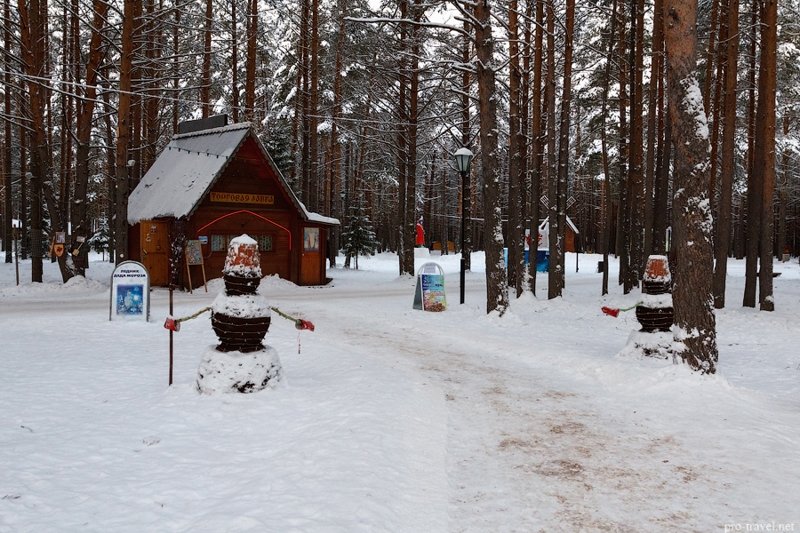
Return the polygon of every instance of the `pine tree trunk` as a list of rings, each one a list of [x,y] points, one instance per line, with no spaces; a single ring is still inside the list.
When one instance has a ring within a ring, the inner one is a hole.
[[[627,274],[625,281],[626,292],[639,285],[644,265],[643,248],[644,197],[643,144],[643,89],[644,5],[643,0],[631,0],[631,74],[630,79],[631,83],[630,160],[628,179],[628,200],[630,208],[629,229],[629,258]]]
[[[709,115],[711,122],[711,144],[710,161],[709,184],[709,194],[714,220],[717,220],[718,207],[717,194],[717,180],[718,166],[720,125],[721,109],[721,103],[724,75],[723,71],[724,65],[724,59],[720,57],[717,61],[717,75],[714,83],[712,105]],[[727,22],[721,25],[719,37],[723,42],[727,41]],[[723,49],[721,46],[718,54],[724,54]]]
[[[619,33],[617,55],[619,78],[619,125],[618,150],[619,194],[616,230],[616,252],[619,257],[619,266],[618,283],[624,286],[626,295],[629,289],[624,284],[629,266],[629,235],[626,230],[629,226],[628,175],[629,146],[628,119],[627,115],[628,99],[628,67],[625,55],[625,14],[624,1],[619,2]]]
[[[12,175],[12,124],[11,120],[4,120],[3,162],[2,171],[4,176],[3,181],[5,189],[3,225],[4,229],[5,263],[12,263],[12,252],[14,237],[14,230],[12,226],[12,221],[14,217],[12,186],[13,182]],[[12,112],[11,103],[11,75],[10,54],[3,54],[3,61],[4,71],[3,76],[4,87],[3,106],[5,116],[10,117]],[[12,51],[10,26],[7,22],[4,26],[3,36],[4,50]],[[3,15],[6,21],[10,21],[10,0],[4,0]]]
[[[644,199],[644,230],[643,253],[644,259],[654,253],[653,241],[654,237],[654,212],[656,167],[658,154],[657,145],[661,144],[661,140],[658,119],[661,111],[659,95],[662,84],[663,46],[663,25],[662,0],[655,0],[654,4],[650,80],[648,92],[647,129],[647,148],[645,166]]]
[[[115,233],[115,253],[117,264],[128,259],[128,241],[127,200],[130,193],[128,159],[128,145],[130,137],[132,74],[133,46],[133,36],[135,24],[135,4],[137,0],[125,0],[123,17],[121,58],[119,71],[120,89],[118,108],[118,113],[115,166]]]
[[[536,285],[537,271],[536,267],[539,238],[538,227],[539,227],[541,188],[543,163],[543,143],[542,110],[543,105],[542,98],[543,42],[544,12],[544,0],[529,0],[529,2],[536,2],[536,12],[533,50],[534,51],[532,94],[531,103],[532,107],[530,133],[532,146],[530,167],[531,171],[530,196],[530,245],[529,258],[530,288],[532,293],[536,295]]]
[[[397,216],[398,258],[399,275],[414,275],[414,263],[408,264],[408,256],[407,249],[412,248],[413,254],[413,241],[408,242],[410,235],[406,228],[413,223],[413,213],[409,213],[407,209],[409,192],[408,179],[409,145],[408,136],[409,111],[407,106],[408,96],[408,79],[407,64],[408,58],[404,56],[399,58],[398,73],[398,84],[397,119],[399,125],[397,132],[398,188],[399,188]],[[407,23],[400,23],[400,48],[404,53],[407,47],[408,33]],[[400,11],[401,19],[405,20],[408,15],[408,0],[400,0]],[[412,221],[407,220],[411,217]]]
[[[59,140],[60,153],[58,158],[60,167],[58,172],[59,180],[59,192],[57,202],[57,208],[60,214],[59,218],[66,224],[70,219],[71,204],[70,199],[73,183],[72,179],[73,133],[75,124],[74,107],[74,95],[76,91],[70,91],[70,93],[62,92],[59,96],[61,110]],[[72,66],[76,62],[71,55],[74,49],[73,42],[77,37],[70,19],[77,20],[77,2],[70,0],[69,8],[65,3],[64,8],[61,28],[63,36],[61,51],[61,70],[64,74],[65,81],[76,83],[79,79]],[[66,232],[69,239],[67,225],[55,229]],[[69,11],[73,10],[74,15],[70,18]]]
[[[774,215],[775,169],[775,154],[777,55],[777,0],[764,0],[762,5],[761,46],[758,99],[757,122],[759,129],[756,137],[755,160],[754,166],[762,175],[759,180],[763,188],[761,198],[760,264],[759,273],[759,299],[760,311],[774,311],[773,276]]]
[[[481,163],[484,185],[483,191],[485,224],[484,229],[485,239],[487,298],[487,314],[496,311],[502,315],[508,307],[508,296],[506,272],[503,263],[503,247],[502,222],[500,214],[500,168],[498,154],[497,92],[494,65],[494,38],[492,34],[491,9],[488,0],[478,0],[474,8],[477,61],[477,75],[479,103],[481,154]]]
[[[405,214],[404,239],[404,248],[406,272],[413,276],[415,272],[415,244],[416,224],[418,219],[416,211],[416,182],[418,147],[417,148],[420,80],[419,59],[421,48],[419,24],[412,24],[409,33],[409,68],[407,73],[409,81],[408,95],[407,140],[406,152],[407,158],[405,167],[406,171],[406,192],[404,210]],[[423,8],[421,0],[414,0],[411,10],[411,16],[414,22],[420,22]]]
[[[342,71],[344,62],[344,46],[346,37],[345,28],[345,17],[348,7],[347,0],[338,0],[337,29],[337,39],[335,61],[333,106],[331,111],[332,119],[330,139],[330,158],[329,195],[326,200],[327,208],[326,213],[333,217],[339,216],[341,203],[339,197],[341,186],[341,163],[342,155],[338,132],[338,125],[342,107],[343,91]],[[329,267],[335,267],[337,254],[340,247],[340,230],[337,226],[329,232],[329,239],[332,243],[329,247]]]
[[[20,125],[18,138],[20,143],[20,170],[19,174],[20,190],[19,214],[20,220],[20,234],[21,240],[19,252],[22,260],[28,259],[30,255],[29,214],[29,176],[27,163],[29,150],[28,149],[28,133],[24,125]],[[18,109],[22,109],[27,103],[20,93],[18,101]]]
[[[748,181],[746,226],[742,236],[745,240],[746,265],[745,270],[745,285],[743,297],[743,306],[755,308],[756,302],[758,267],[760,217],[762,185],[756,181],[754,165],[756,128],[756,60],[758,17],[758,2],[753,1],[751,14],[748,83],[748,136],[747,169]]]
[[[665,28],[665,40],[668,56],[668,74],[669,108],[673,123],[672,140],[676,150],[674,196],[673,194],[675,261],[674,288],[675,340],[684,346],[679,354],[693,369],[706,373],[715,373],[718,356],[712,293],[713,250],[712,245],[712,223],[707,188],[709,165],[709,146],[707,118],[702,103],[702,94],[696,78],[696,0],[666,0],[664,6]]]
[[[738,0],[727,0],[727,31],[729,36],[725,46],[726,53],[725,61],[724,104],[725,113],[723,122],[719,204],[716,228],[714,286],[714,295],[715,307],[719,309],[725,307],[725,298],[728,254],[731,236],[731,218],[733,183],[735,168],[735,155],[734,148],[736,127],[737,73],[739,38],[738,18],[739,6]]]
[[[239,47],[238,36],[238,31],[237,8],[238,0],[231,0],[231,17],[230,21],[231,35],[231,105],[232,119],[235,124],[239,122],[240,103],[239,100],[240,95],[239,90],[239,78],[238,51]]]
[[[31,0],[29,5],[23,0],[17,0],[20,19],[22,56],[25,63],[25,73],[29,76],[27,109],[31,120],[30,125],[32,129],[31,133],[25,132],[31,138],[30,154],[31,186],[30,197],[31,281],[43,282],[43,217],[42,208],[44,188],[44,180],[50,176],[50,146],[46,129],[46,106],[47,96],[44,86],[39,83],[38,79],[46,77],[48,52],[46,46],[46,20],[47,4],[46,0],[40,4],[38,0]]]
[[[523,227],[522,214],[523,196],[522,192],[523,178],[521,174],[522,158],[520,107],[520,93],[522,81],[522,74],[520,68],[518,18],[518,0],[511,0],[508,10],[509,68],[509,167],[508,208],[508,283],[514,290],[517,298],[522,294],[522,281],[524,269],[523,254]]]
[[[719,0],[711,0],[711,5],[709,26],[708,45],[706,52],[705,77],[704,78],[703,97],[704,109],[710,110],[711,94],[711,90],[713,78],[713,72],[717,34],[719,6]]]
[[[523,58],[522,69],[522,84],[520,93],[520,118],[519,143],[521,147],[521,162],[520,166],[522,203],[521,223],[522,231],[523,263],[520,268],[522,290],[526,289],[525,285],[529,285],[527,268],[524,263],[524,248],[526,244],[526,225],[530,226],[529,220],[530,190],[529,184],[531,155],[529,149],[531,144],[530,133],[530,92],[532,54],[533,22],[533,0],[527,0],[526,11],[523,20],[523,40],[521,52]],[[529,259],[534,256],[533,248],[529,248]]]
[[[206,0],[204,23],[203,40],[204,44],[201,76],[200,99],[202,114],[203,119],[211,115],[210,95],[211,87],[211,56],[212,34],[213,10],[213,4],[212,0]]]
[[[574,18],[575,0],[566,0],[566,24],[564,40],[564,77],[562,89],[557,178],[556,196],[551,200],[555,205],[556,224],[551,220],[551,231],[557,234],[555,253],[551,251],[550,260],[556,266],[556,277],[551,276],[549,282],[549,298],[561,297],[565,286],[565,260],[566,208],[567,182],[569,167],[570,122],[572,90],[571,79],[573,52]]]
[[[668,249],[666,239],[666,234],[668,225],[669,189],[669,174],[672,155],[672,121],[664,105],[665,82],[662,77],[659,101],[660,116],[659,127],[659,135],[661,139],[657,156],[656,171],[654,189],[653,249],[653,253],[666,255]]]
[[[783,148],[781,158],[781,180],[778,195],[778,215],[777,217],[778,225],[775,250],[779,261],[782,261],[782,257],[787,248],[786,240],[787,228],[787,220],[789,196],[789,190],[791,171],[790,165],[791,155],[790,149],[787,142]],[[788,138],[790,131],[790,121],[791,115],[788,113],[783,115],[782,125],[783,137]]]
[[[257,0],[248,0],[248,5],[246,35],[247,44],[246,53],[245,78],[245,107],[244,111],[245,115],[245,120],[252,121],[256,120],[255,113],[255,90],[256,60],[257,48],[256,43],[258,28],[258,4]]]
[[[548,273],[548,300],[560,296],[559,276],[561,269],[561,262],[554,259],[557,257],[559,244],[558,209],[558,173],[557,169],[555,93],[556,89],[555,56],[555,17],[553,0],[546,0],[547,64],[547,73],[545,83],[545,100],[547,107],[547,155],[548,213],[547,220],[549,256]]]
[[[172,84],[173,96],[175,100],[172,107],[172,131],[173,135],[178,133],[178,127],[180,116],[180,98],[181,94],[179,90],[180,86],[180,70],[181,44],[179,29],[181,25],[181,11],[177,5],[173,10],[174,16],[174,21],[172,39],[172,52],[174,56],[172,67]]]
[[[130,107],[130,131],[128,147],[129,167],[128,173],[129,179],[128,187],[129,191],[133,190],[141,177],[141,157],[143,112],[142,107],[142,97],[134,89],[130,90],[135,94],[131,94]],[[143,35],[146,30],[142,13],[142,0],[137,0],[134,4],[133,16],[139,23],[134,29],[134,48],[133,52],[137,60],[132,62],[131,73],[132,87],[134,87],[133,79],[137,82],[135,86],[138,90],[142,83],[143,66]]]
[[[94,13],[89,48],[89,55],[86,67],[86,85],[84,98],[80,100],[78,109],[76,143],[77,141],[74,202],[72,217],[73,238],[71,249],[80,249],[79,253],[76,257],[76,274],[85,276],[85,270],[88,265],[88,246],[85,242],[90,236],[89,220],[87,214],[90,153],[90,147],[92,128],[92,123],[97,95],[96,87],[100,63],[103,59],[102,34],[110,4],[101,0],[94,0]],[[81,237],[84,241],[78,242]]]
[[[604,216],[603,241],[602,245],[604,270],[603,268],[601,295],[608,294],[609,251],[611,247],[613,219],[611,182],[606,125],[609,92],[611,81],[611,66],[613,61],[617,16],[617,0],[613,0],[609,34],[608,35],[608,49],[606,60],[601,101],[601,114],[603,122],[601,129],[601,154],[604,176],[604,186],[603,190],[604,206],[603,212]]]
[[[309,0],[300,0],[300,34],[298,38],[297,59],[298,66],[295,81],[294,114],[292,128],[292,145],[291,152],[294,156],[290,180],[302,201],[308,202],[308,149],[308,102],[309,80],[309,55],[308,51],[310,6]]]
[[[143,99],[144,121],[144,134],[145,142],[142,148],[141,167],[141,173],[139,179],[144,175],[156,159],[159,137],[161,132],[160,113],[161,105],[158,98],[154,98],[161,92],[161,85],[157,80],[162,80],[166,71],[160,60],[162,53],[162,26],[156,18],[160,16],[161,8],[156,6],[154,0],[147,0],[147,18],[149,26],[147,30],[147,67],[146,84],[149,89],[147,98]]]
[[[309,128],[308,133],[309,137],[308,142],[309,146],[308,157],[304,164],[308,166],[309,181],[308,200],[308,207],[313,211],[319,211],[319,188],[320,184],[319,167],[318,120],[319,96],[319,68],[320,62],[319,58],[320,52],[319,37],[319,0],[311,0],[311,30],[309,95],[308,108],[308,118]]]

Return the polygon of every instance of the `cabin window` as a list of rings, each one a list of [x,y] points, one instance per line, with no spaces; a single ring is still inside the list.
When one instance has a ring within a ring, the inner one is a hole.
[[[307,227],[304,230],[303,250],[306,252],[314,252],[319,251],[319,228]]]
[[[272,235],[260,235],[256,238],[260,252],[267,252],[273,250],[273,240]]]
[[[210,240],[211,252],[227,252],[229,242],[240,235],[220,235],[212,234]],[[259,252],[269,252],[273,251],[273,235],[269,234],[264,235],[251,235],[258,243]]]
[[[227,236],[223,235],[215,235],[211,234],[211,251],[214,252],[227,251]]]

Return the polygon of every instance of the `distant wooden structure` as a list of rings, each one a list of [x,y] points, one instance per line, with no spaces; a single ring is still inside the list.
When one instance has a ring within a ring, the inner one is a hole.
[[[444,249],[442,241],[434,241],[431,246],[431,250],[434,252],[444,253],[443,252]],[[446,252],[449,254],[455,253],[456,249],[454,241],[447,241],[446,248]]]
[[[568,215],[566,219],[565,246],[564,250],[567,252],[577,252],[577,236],[580,233],[577,227]],[[547,217],[539,224],[539,233],[544,237],[537,248],[544,249],[549,247],[548,241],[549,223],[549,217]]]
[[[164,149],[130,196],[128,209],[129,235],[129,258],[144,263],[150,273],[152,286],[167,286],[170,282],[170,271],[176,276],[178,285],[188,286],[188,274],[183,268],[186,241],[199,240],[203,263],[212,272],[222,271],[230,240],[245,233],[258,242],[263,276],[275,274],[299,285],[320,285],[326,283],[326,244],[329,228],[340,224],[338,220],[309,212],[293,193],[249,123],[227,124],[227,117],[222,115],[180,124],[178,133]]]

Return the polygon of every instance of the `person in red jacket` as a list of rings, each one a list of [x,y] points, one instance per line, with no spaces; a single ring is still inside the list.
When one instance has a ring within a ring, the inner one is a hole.
[[[422,225],[422,218],[416,223],[416,232],[415,247],[425,247],[425,233],[424,229]]]

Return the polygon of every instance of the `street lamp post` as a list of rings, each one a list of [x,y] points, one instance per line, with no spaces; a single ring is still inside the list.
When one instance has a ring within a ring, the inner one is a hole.
[[[455,152],[454,157],[457,169],[459,170],[461,177],[462,200],[461,213],[461,249],[460,272],[460,304],[463,304],[465,300],[465,278],[467,255],[469,252],[466,246],[467,224],[466,226],[467,214],[469,207],[469,184],[468,175],[473,154],[468,148],[462,147]]]

